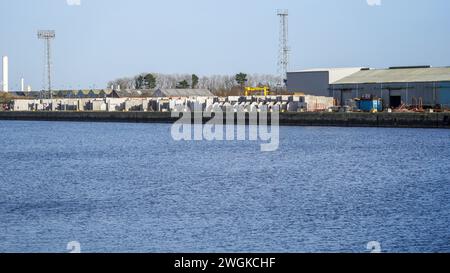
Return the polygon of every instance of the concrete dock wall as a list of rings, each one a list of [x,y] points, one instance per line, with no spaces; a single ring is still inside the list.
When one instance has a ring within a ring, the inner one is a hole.
[[[445,128],[450,129],[450,113],[327,113],[280,113],[280,125],[305,126],[329,126],[352,127],[385,127],[408,128]],[[171,114],[167,112],[88,112],[0,112],[0,120],[20,120],[43,121],[71,121],[94,122],[124,122],[147,123],[172,123],[178,120],[177,118],[171,118]]]
[[[284,113],[280,115],[280,124],[289,125],[314,126],[330,126],[353,127],[383,127],[406,128],[446,128],[450,129],[450,113]]]

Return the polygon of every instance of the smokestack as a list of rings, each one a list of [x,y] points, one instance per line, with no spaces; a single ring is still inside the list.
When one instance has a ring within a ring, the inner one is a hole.
[[[8,81],[9,75],[8,66],[9,66],[8,62],[8,58],[9,57],[5,56],[3,58],[3,86],[2,90],[5,92],[8,92],[9,90]]]
[[[21,78],[21,92],[24,92],[25,91],[25,87],[24,78]]]

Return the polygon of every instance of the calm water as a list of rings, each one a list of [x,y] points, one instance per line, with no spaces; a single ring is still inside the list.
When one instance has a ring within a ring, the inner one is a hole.
[[[66,252],[67,242],[78,240],[84,252],[365,252],[368,241],[380,241],[385,252],[450,252],[450,130],[337,128],[281,127],[281,148],[275,153],[261,153],[259,143],[249,142],[174,142],[170,136],[170,125],[105,123],[25,122],[0,121],[0,252]]]

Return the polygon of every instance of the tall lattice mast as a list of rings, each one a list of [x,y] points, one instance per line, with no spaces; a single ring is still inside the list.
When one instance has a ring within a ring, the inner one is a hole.
[[[52,86],[51,61],[51,42],[55,37],[55,31],[53,30],[40,30],[42,31],[38,31],[38,39],[44,40],[46,43],[46,66],[45,64],[47,71],[47,78],[49,98],[52,100],[53,98],[52,90]]]
[[[277,10],[277,14],[280,19],[279,47],[278,66],[278,70],[280,81],[280,86],[284,87],[287,76],[289,61],[289,55],[290,49],[288,45],[288,10]]]

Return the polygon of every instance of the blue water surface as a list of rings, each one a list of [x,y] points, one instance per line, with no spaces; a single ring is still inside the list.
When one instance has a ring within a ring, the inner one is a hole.
[[[307,127],[281,127],[279,151],[268,153],[261,152],[260,142],[243,141],[189,142],[172,140],[168,124],[87,123],[0,121],[0,252],[66,252],[67,242],[80,241],[82,252],[367,252],[367,242],[379,241],[384,252],[450,252],[450,130]]]

